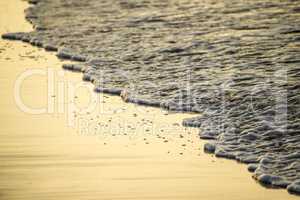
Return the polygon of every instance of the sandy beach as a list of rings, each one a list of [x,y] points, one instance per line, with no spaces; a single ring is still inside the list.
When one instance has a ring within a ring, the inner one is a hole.
[[[185,200],[200,199],[219,200],[223,199],[240,200],[257,200],[261,199],[284,200],[298,199],[298,196],[291,195],[282,189],[272,189],[263,187],[250,176],[246,166],[231,160],[222,159],[203,152],[204,142],[199,139],[198,128],[182,127],[183,119],[197,116],[191,113],[175,113],[157,108],[139,106],[134,104],[126,103],[118,96],[92,93],[94,86],[88,82],[83,82],[81,74],[62,70],[62,64],[72,62],[59,60],[55,54],[19,41],[9,41],[0,39],[0,95],[0,200],[50,200],[59,199],[63,200],[146,199],[160,199]],[[31,25],[25,19],[24,10],[29,6],[26,2],[18,0],[0,1],[0,34],[11,32],[29,32],[33,30]]]

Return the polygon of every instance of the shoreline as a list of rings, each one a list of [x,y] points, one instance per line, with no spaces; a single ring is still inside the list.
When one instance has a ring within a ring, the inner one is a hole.
[[[26,37],[24,40],[23,36],[19,36],[22,35],[23,35],[23,33],[21,34],[16,34],[18,35],[10,34],[10,36],[6,35],[4,35],[4,38],[9,39],[21,40],[26,42],[30,42],[33,46],[43,47],[45,45],[39,41],[26,40]],[[151,105],[155,107],[160,107],[161,103],[151,102],[149,102],[145,100],[140,100],[138,101],[130,98],[128,99],[125,98],[125,102],[128,102],[146,105],[150,104]],[[114,94],[119,96],[121,95],[121,91],[117,89],[112,89],[102,88],[104,89],[95,88],[95,90],[99,90],[104,93],[106,92]],[[72,55],[65,54],[68,55],[63,57],[65,57],[74,58],[78,60],[76,61],[82,61],[83,59],[81,56],[79,60],[79,57],[76,55]],[[93,82],[93,77],[85,77],[85,79],[91,81],[89,82]],[[45,48],[47,50],[51,49],[53,50],[56,48],[54,47],[50,47],[46,45]],[[75,70],[73,66],[72,70],[78,71],[80,70],[81,72],[82,68],[76,67],[75,67],[76,69]],[[191,125],[189,121],[188,121],[184,123],[188,123],[186,124]],[[198,127],[199,125],[195,126]],[[269,180],[272,179],[271,177]],[[223,156],[226,157],[226,155]],[[6,38],[9,37],[11,38]]]
[[[92,66],[84,66],[83,62],[84,63],[94,62],[94,59],[97,63],[98,58],[89,58],[83,55],[72,54],[65,49],[56,47],[50,44],[44,44],[43,41],[40,41],[35,38],[30,38],[26,32],[20,32],[16,33],[9,33],[1,35],[5,39],[16,40],[31,44],[33,46],[39,47],[51,52],[52,51],[57,52],[56,56],[61,59],[65,60],[74,61],[79,63],[69,65],[69,63],[61,66],[66,70],[81,72],[83,75],[83,80],[91,83],[95,86],[94,91],[106,94],[115,95],[119,96],[124,102],[129,103],[140,105],[153,107],[157,107],[161,109],[165,109],[170,111],[187,113],[201,113],[201,111],[193,110],[189,107],[182,107],[178,109],[178,106],[170,107],[167,103],[156,101],[151,101],[143,99],[137,99],[130,96],[126,89],[112,88],[100,88],[96,86],[97,78],[92,75],[87,74],[94,69]],[[257,175],[253,174],[253,178],[255,179],[263,185],[267,187],[269,186],[275,188],[283,188],[288,190],[292,194],[296,194],[300,192],[297,189],[297,184],[285,183],[284,178],[267,174],[261,174]],[[208,153],[213,153],[217,157],[235,160],[236,162],[247,164],[249,172],[252,173],[258,168],[261,162],[257,161],[247,160],[243,160],[236,157],[232,154],[222,151],[218,152],[216,151],[215,142],[208,142],[207,146],[214,148],[206,148],[204,145],[204,150]],[[189,127],[200,127],[201,125],[200,121],[193,120],[194,118],[183,119],[182,125]],[[216,139],[213,137],[204,135],[204,136],[199,135],[201,139],[207,140]],[[34,21],[30,20],[30,17],[26,16],[26,18],[34,27],[35,25]],[[35,6],[40,2],[38,1],[28,2],[33,6]],[[38,31],[39,27],[34,29]],[[196,120],[200,117],[195,117]]]

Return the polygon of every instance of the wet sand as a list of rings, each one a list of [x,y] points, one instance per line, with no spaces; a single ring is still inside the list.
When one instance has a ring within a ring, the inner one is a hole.
[[[61,71],[62,62],[56,58],[54,54],[20,42],[0,40],[0,62],[1,70],[0,79],[0,117],[1,121],[0,134],[0,199],[10,200],[19,199],[25,200],[72,199],[184,199],[281,199],[288,200],[297,198],[282,190],[272,190],[262,187],[249,176],[245,166],[229,160],[219,159],[202,152],[203,142],[198,139],[198,129],[186,128],[181,126],[182,120],[193,115],[168,113],[158,109],[133,105],[124,103],[119,97],[104,95],[100,95],[97,99],[97,109],[88,112],[85,107],[93,95],[86,88],[91,86],[88,82],[70,96],[67,86],[81,84],[81,74]],[[25,21],[23,11],[28,5],[24,2],[16,0],[0,2],[0,33],[32,30],[31,26]],[[54,75],[54,90],[48,94],[47,90],[49,86],[47,76],[43,75],[34,75],[24,80],[20,92],[23,102],[27,105],[36,108],[47,108],[46,113],[35,115],[24,112],[16,105],[14,94],[15,83],[25,71],[33,69],[43,70]],[[83,109],[73,110],[74,105]],[[65,92],[59,92],[59,88],[64,88]]]

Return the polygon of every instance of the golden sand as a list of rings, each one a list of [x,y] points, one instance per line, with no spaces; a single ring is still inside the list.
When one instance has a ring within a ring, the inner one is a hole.
[[[144,107],[124,103],[119,97],[104,95],[96,95],[88,90],[93,85],[81,82],[81,74],[61,71],[61,62],[53,54],[20,42],[0,40],[0,64],[1,68],[0,79],[0,118],[1,122],[0,131],[0,200],[43,200],[58,199],[62,200],[123,199],[206,199],[255,200],[262,199],[283,200],[296,199],[296,197],[288,194],[285,190],[266,189],[255,182],[247,171],[245,166],[229,160],[219,159],[202,152],[204,142],[199,140],[197,136],[198,129],[186,128],[181,126],[182,119],[194,116],[190,114],[174,114],[154,108]],[[23,11],[28,5],[24,2],[17,0],[2,1],[0,3],[0,33],[23,31],[29,31],[33,28],[25,21]],[[42,112],[40,114],[30,114],[30,111]]]

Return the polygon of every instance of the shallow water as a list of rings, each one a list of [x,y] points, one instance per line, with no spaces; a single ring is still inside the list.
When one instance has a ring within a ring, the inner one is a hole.
[[[0,123],[0,199],[6,200],[75,199],[199,199],[279,199],[297,199],[283,190],[270,190],[262,187],[249,176],[245,166],[228,160],[218,159],[202,152],[203,144],[198,138],[198,129],[181,127],[181,121],[185,118],[194,116],[190,114],[173,114],[153,108],[143,107],[138,107],[132,104],[126,104],[118,97],[102,95],[96,96],[88,90],[90,83],[82,84],[80,74],[61,71],[61,62],[53,54],[20,42],[5,41],[0,39],[0,64],[1,68],[0,81]],[[0,1],[0,33],[32,30],[31,26],[25,22],[23,10],[27,7],[26,3],[16,0]],[[51,75],[33,75],[22,82],[20,92],[23,103],[36,111],[38,107],[46,109],[44,114],[31,114],[24,112],[24,107],[20,107],[16,104],[14,90],[16,82],[26,72],[36,72],[36,68]],[[88,103],[91,99],[97,102],[97,109],[87,110]],[[53,76],[53,92],[49,86],[49,80]],[[81,86],[74,92],[68,89],[72,87]]]
[[[55,50],[60,58],[82,61],[76,68],[84,73],[84,80],[90,81],[101,91],[121,93],[126,101],[160,107],[172,110],[201,112],[201,117],[187,119],[182,122],[187,126],[197,126],[200,130],[199,134],[202,139],[215,139],[210,144],[212,153],[219,157],[231,158],[250,165],[256,179],[265,184],[285,188],[290,192],[300,193],[300,82],[299,56],[300,52],[300,8],[297,0],[257,0],[253,1],[235,0],[218,1],[214,0],[170,0],[166,1],[154,0],[141,1],[131,0],[70,0],[66,1],[56,0],[47,1],[37,0],[27,0],[35,5],[26,10],[26,18],[34,24],[35,30],[28,33],[11,33],[4,36],[8,39],[21,40],[49,50]]]

